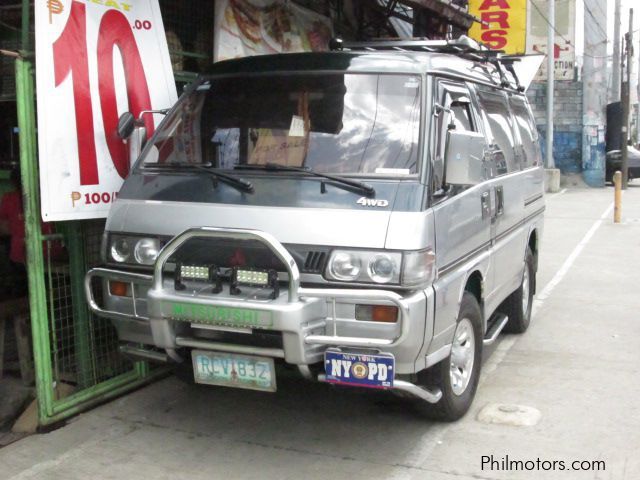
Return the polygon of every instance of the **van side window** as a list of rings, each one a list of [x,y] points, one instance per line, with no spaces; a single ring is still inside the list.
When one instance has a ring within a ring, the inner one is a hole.
[[[515,154],[515,141],[514,134],[511,123],[511,116],[508,105],[506,96],[503,92],[495,91],[485,87],[478,87],[477,92],[481,115],[485,130],[487,136],[490,144],[490,152],[493,158],[495,165],[495,175],[502,175],[520,170]]]
[[[513,96],[510,100],[512,110],[516,126],[521,139],[523,150],[523,155],[522,160],[523,164],[523,168],[528,168],[538,166],[540,158],[539,150],[540,150],[537,127],[525,100],[522,98]]]

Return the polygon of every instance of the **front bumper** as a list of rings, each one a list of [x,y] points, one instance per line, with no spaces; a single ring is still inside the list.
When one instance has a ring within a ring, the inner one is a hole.
[[[97,315],[111,319],[116,327],[121,341],[146,344],[167,350],[174,358],[176,349],[186,347],[258,355],[284,359],[288,364],[309,365],[321,362],[326,348],[333,347],[377,350],[391,353],[395,356],[397,373],[414,373],[425,367],[424,353],[433,330],[432,289],[422,290],[404,295],[386,290],[335,288],[305,288],[300,286],[300,276],[296,263],[284,247],[271,235],[259,231],[202,227],[188,230],[171,240],[162,250],[155,264],[153,275],[100,268],[89,271],[85,280],[86,293],[90,309]],[[174,290],[172,280],[164,278],[164,268],[171,255],[193,237],[220,238],[260,241],[279,258],[288,269],[288,289],[273,300],[259,300],[231,295],[227,284],[219,294]],[[354,311],[357,303],[391,305],[398,307],[398,321],[394,324],[380,324],[355,320]],[[251,332],[277,332],[281,337],[281,344],[267,346],[251,344]],[[112,280],[131,284],[131,297],[115,297],[110,295],[106,282]],[[216,333],[232,330],[248,332],[243,343],[217,340]],[[96,279],[102,279],[103,306],[99,305],[95,295]]]

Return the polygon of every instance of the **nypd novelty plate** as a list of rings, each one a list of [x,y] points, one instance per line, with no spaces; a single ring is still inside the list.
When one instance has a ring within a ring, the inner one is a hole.
[[[393,355],[389,354],[377,354],[373,355],[349,353],[340,351],[335,349],[328,349],[325,353],[325,365],[326,381],[330,383],[373,388],[392,388],[395,370],[395,360]]]

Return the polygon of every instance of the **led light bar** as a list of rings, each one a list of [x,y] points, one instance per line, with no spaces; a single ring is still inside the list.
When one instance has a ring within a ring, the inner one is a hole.
[[[274,270],[263,270],[246,268],[234,267],[231,276],[230,294],[237,295],[241,294],[240,286],[244,286],[260,288],[270,288],[272,291],[270,295],[272,299],[278,298],[279,294],[278,273]]]
[[[209,280],[209,267],[203,266],[181,265],[180,268],[180,274],[182,279],[195,280]]]
[[[244,270],[238,269],[236,272],[236,280],[239,285],[264,286],[269,285],[269,273],[265,271]]]
[[[218,268],[214,265],[207,266],[197,265],[187,265],[178,263],[176,266],[176,272],[174,278],[174,287],[176,291],[185,290],[186,286],[183,281],[209,282],[213,285],[212,293],[220,293],[222,290],[222,280]]]

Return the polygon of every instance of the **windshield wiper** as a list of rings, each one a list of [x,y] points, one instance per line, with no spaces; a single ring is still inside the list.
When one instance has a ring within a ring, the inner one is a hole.
[[[217,182],[220,181],[243,192],[250,193],[254,193],[254,188],[252,182],[237,178],[231,175],[215,171],[208,167],[199,165],[187,164],[180,165],[176,164],[157,164],[144,166],[144,169],[155,170],[193,170],[202,171],[210,175],[214,183],[214,187],[217,186]]]
[[[256,165],[242,164],[234,166],[234,169],[245,170],[261,170],[282,171],[297,172],[329,180],[336,183],[336,186],[342,187],[348,190],[362,193],[370,197],[375,196],[375,189],[370,185],[359,181],[346,178],[339,176],[321,173],[316,172],[309,168],[282,165],[271,163],[265,163],[267,164]]]

